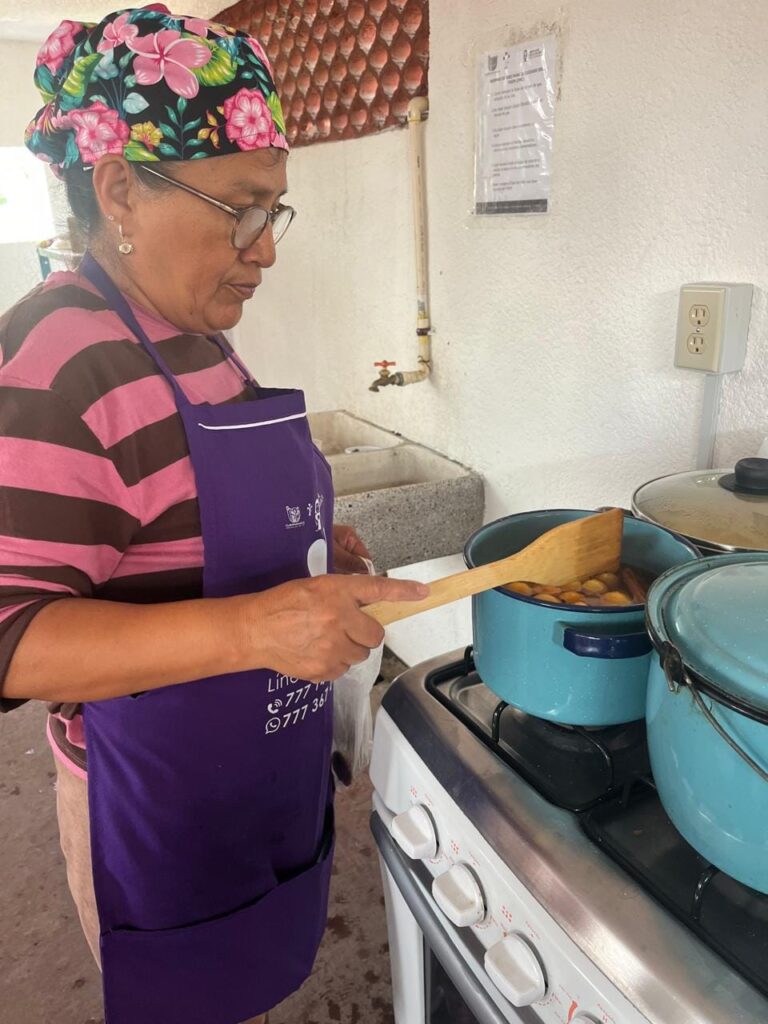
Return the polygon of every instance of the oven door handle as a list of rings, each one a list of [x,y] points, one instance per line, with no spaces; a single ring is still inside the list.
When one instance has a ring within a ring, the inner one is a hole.
[[[509,1005],[513,1016],[505,1015],[491,998],[457,949],[451,938],[452,925],[443,923],[438,917],[413,872],[410,862],[396,844],[379,814],[375,811],[371,814],[370,827],[382,857],[388,869],[427,941],[476,1020],[478,1024],[508,1024],[512,1021],[518,1021],[522,1024],[526,1021],[536,1022],[538,1017],[529,1017],[525,1010],[521,1011]]]

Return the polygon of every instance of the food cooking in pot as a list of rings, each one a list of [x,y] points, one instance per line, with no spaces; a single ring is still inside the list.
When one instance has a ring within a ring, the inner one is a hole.
[[[651,575],[635,568],[622,565],[616,573],[606,572],[586,579],[569,581],[561,586],[543,585],[519,581],[507,584],[505,588],[513,593],[546,603],[590,607],[613,607],[645,604],[647,592],[653,580]]]

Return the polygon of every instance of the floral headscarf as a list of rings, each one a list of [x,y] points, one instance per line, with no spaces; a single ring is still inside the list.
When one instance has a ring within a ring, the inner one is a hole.
[[[57,173],[71,167],[90,167],[104,154],[117,153],[132,161],[189,160],[272,146],[288,150],[284,120],[267,56],[259,42],[243,32],[198,18],[173,15],[161,3],[146,7],[115,12],[96,24],[63,21],[48,38],[38,54],[34,80],[46,103],[25,131],[25,145]]]

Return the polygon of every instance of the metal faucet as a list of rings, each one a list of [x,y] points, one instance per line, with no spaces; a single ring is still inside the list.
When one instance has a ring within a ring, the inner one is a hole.
[[[380,367],[378,376],[369,387],[370,391],[377,393],[381,387],[394,384],[401,384],[402,380],[396,379],[403,376],[400,374],[390,374],[389,367],[397,365],[396,362],[384,360],[374,363],[374,366]]]

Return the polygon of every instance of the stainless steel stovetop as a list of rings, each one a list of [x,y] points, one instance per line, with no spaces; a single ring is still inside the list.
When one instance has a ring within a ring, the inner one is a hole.
[[[462,681],[468,667],[461,650],[431,660],[403,674],[390,688],[381,704],[415,752],[514,874],[596,966],[653,1024],[768,1024],[768,997],[663,904],[664,898],[624,864],[606,854],[600,830],[605,809],[645,769],[636,752],[637,735],[619,731],[599,746],[622,752],[612,773],[607,771],[605,796],[593,796],[575,811],[554,804],[551,775],[544,764],[546,800],[534,786],[542,768],[541,757],[521,748],[520,738],[539,725],[503,705],[478,680]],[[757,898],[754,942],[768,942],[768,916],[762,921],[761,906],[768,915],[768,899],[738,886],[737,902]],[[563,746],[592,744],[594,737],[586,734],[562,739]],[[595,817],[597,824],[588,836],[584,824]],[[654,818],[646,815],[644,827],[653,827]],[[670,845],[668,833],[657,849]],[[502,724],[511,714],[512,726]]]

